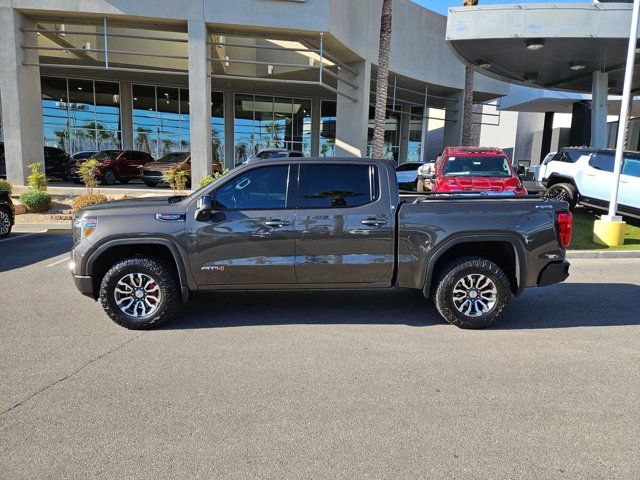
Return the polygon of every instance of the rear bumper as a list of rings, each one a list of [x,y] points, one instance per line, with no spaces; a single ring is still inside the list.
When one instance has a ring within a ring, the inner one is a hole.
[[[543,268],[539,275],[537,283],[539,287],[542,287],[562,282],[569,277],[569,262],[565,261],[561,261],[555,262],[549,264]]]

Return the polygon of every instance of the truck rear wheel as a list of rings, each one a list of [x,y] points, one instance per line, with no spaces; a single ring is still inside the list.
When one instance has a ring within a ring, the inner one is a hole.
[[[511,296],[510,282],[504,271],[493,262],[489,260],[477,257],[463,257],[446,265],[439,279],[435,290],[434,301],[437,309],[441,316],[450,323],[461,328],[472,329],[484,328],[493,324],[501,313]]]
[[[133,257],[118,262],[107,271],[101,283],[100,292],[100,300],[104,310],[113,321],[126,328],[135,330],[150,329],[160,326],[171,318],[178,307],[180,287],[171,269],[163,263],[153,258]]]

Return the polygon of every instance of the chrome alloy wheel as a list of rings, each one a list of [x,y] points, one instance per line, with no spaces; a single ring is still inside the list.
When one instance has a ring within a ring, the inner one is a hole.
[[[469,317],[479,317],[488,313],[493,309],[497,301],[498,290],[494,282],[488,277],[482,274],[469,274],[459,280],[455,285],[453,289],[453,304],[458,311]]]
[[[9,231],[11,226],[11,222],[8,214],[0,209],[0,236],[6,235]]]
[[[114,290],[114,297],[116,304],[124,314],[134,318],[146,317],[153,314],[158,309],[161,299],[161,293],[159,285],[153,278],[146,274],[142,273],[131,273],[124,276],[117,282],[117,286]]]

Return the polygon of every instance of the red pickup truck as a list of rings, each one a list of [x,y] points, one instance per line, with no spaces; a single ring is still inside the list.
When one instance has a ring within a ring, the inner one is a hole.
[[[480,147],[447,147],[436,160],[432,174],[425,179],[425,189],[434,193],[447,192],[485,192],[508,193],[519,195],[527,195],[526,191],[516,174],[507,155],[501,149]]]

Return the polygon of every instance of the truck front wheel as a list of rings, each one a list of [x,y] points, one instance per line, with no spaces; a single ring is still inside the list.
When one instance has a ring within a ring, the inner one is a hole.
[[[502,269],[492,261],[477,257],[463,257],[448,264],[444,267],[437,284],[435,291],[434,299],[437,310],[448,322],[461,328],[472,329],[484,328],[493,324],[501,313],[511,296],[510,281]]]
[[[153,258],[139,257],[132,257],[118,262],[107,271],[101,283],[100,292],[100,300],[104,310],[113,321],[129,329],[138,330],[154,328],[163,324],[171,318],[178,307],[180,287],[174,273],[167,265]]]

